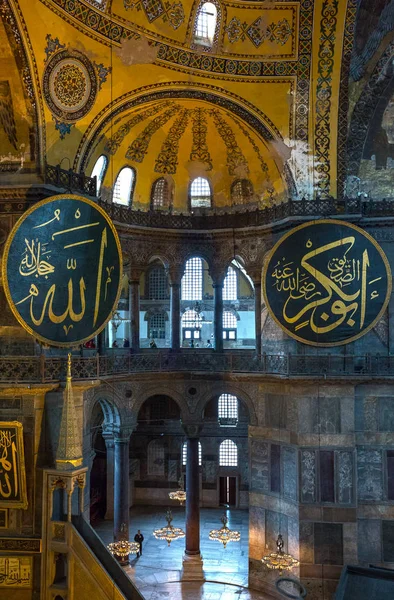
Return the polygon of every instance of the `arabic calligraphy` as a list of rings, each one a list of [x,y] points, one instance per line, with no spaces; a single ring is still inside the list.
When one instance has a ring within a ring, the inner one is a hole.
[[[382,250],[372,238],[362,230],[344,222],[327,220],[314,222],[295,228],[275,245],[264,270],[263,285],[266,304],[277,323],[293,337],[308,344],[319,345],[334,345],[346,343],[366,333],[380,317],[387,305],[391,286],[391,276],[387,259]]]
[[[26,505],[25,490],[24,459],[23,455],[22,424],[15,422],[2,422],[0,425],[0,505],[4,506],[11,505]]]
[[[97,334],[104,326],[117,306],[121,285],[122,263],[119,239],[112,222],[104,211],[93,202],[79,196],[61,195],[46,200],[29,209],[11,232],[4,251],[3,277],[7,299],[14,314],[23,327],[41,341],[58,346],[65,346],[82,343]]]
[[[32,587],[32,557],[26,556],[2,556],[0,559],[0,587],[24,588],[28,588]]]

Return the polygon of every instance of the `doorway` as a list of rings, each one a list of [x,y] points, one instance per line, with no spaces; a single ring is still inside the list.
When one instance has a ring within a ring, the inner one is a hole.
[[[236,506],[236,477],[234,476],[222,477],[221,475],[219,483],[219,504],[221,505]]]

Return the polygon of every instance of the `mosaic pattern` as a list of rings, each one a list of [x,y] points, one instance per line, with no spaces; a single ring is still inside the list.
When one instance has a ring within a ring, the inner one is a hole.
[[[180,109],[179,105],[175,104],[162,114],[153,119],[143,131],[132,143],[128,148],[126,154],[126,158],[134,161],[140,163],[142,162],[148,150],[148,147],[152,137],[156,132],[168,122],[170,118],[174,116]]]
[[[183,109],[179,117],[175,121],[171,128],[167,137],[156,160],[155,168],[155,172],[166,174],[175,174],[177,169],[178,161],[179,142],[187,127],[189,119],[189,112],[187,109]]]
[[[263,157],[257,145],[247,129],[236,119],[233,119],[247,139],[248,139],[253,148],[253,149],[259,160],[262,171],[266,176],[268,179],[268,166]]]
[[[131,130],[135,125],[160,112],[161,110],[170,106],[171,102],[167,101],[138,113],[120,127],[117,131],[106,144],[104,149],[111,155],[114,155],[118,149],[124,138]]]
[[[275,23],[265,26],[263,17],[259,16],[250,26],[246,22],[242,23],[236,16],[232,18],[225,30],[230,43],[234,43],[240,41],[244,42],[248,38],[257,49],[266,41],[283,45],[287,42],[292,35],[292,29],[290,24],[287,19],[283,19]]]
[[[205,118],[206,110],[198,108],[193,111],[192,116],[193,124],[192,128],[193,138],[193,143],[190,155],[190,160],[204,162],[207,166],[207,170],[211,170],[213,168],[212,161],[208,148],[206,140],[207,134],[207,127]]]
[[[322,8],[322,17],[320,25],[320,42],[318,56],[318,77],[316,91],[316,110],[315,143],[316,169],[319,174],[318,186],[323,196],[328,196],[330,192],[330,119],[332,88],[331,86],[334,61],[334,56],[336,36],[335,35],[337,22],[338,6],[338,0],[324,0]]]
[[[215,124],[217,130],[227,149],[227,164],[229,175],[237,175],[237,169],[243,169],[245,174],[249,173],[248,163],[237,143],[233,130],[217,111],[211,111],[211,115]]]
[[[11,145],[16,149],[17,147],[17,138],[16,127],[13,108],[12,97],[9,81],[0,81],[0,122],[6,134]]]
[[[167,1],[157,0],[124,0],[124,8],[127,10],[131,10],[135,9],[139,11],[143,10],[150,24],[160,17],[164,23],[168,23],[174,30],[178,29],[184,21],[185,17],[183,6],[181,2],[177,2],[171,3]]]

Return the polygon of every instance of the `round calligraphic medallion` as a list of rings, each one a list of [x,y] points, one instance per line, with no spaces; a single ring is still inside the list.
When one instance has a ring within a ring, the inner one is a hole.
[[[52,56],[45,68],[43,80],[44,97],[51,111],[56,117],[69,122],[73,122],[79,119],[89,112],[93,105],[98,91],[97,77],[92,62],[83,54],[76,51],[62,50]]]
[[[362,229],[346,222],[334,220],[322,220],[307,223],[293,229],[278,241],[270,253],[263,272],[263,294],[268,309],[275,322],[290,336],[309,345],[320,346],[333,346],[345,344],[355,340],[369,331],[381,317],[388,304],[391,291],[391,271],[386,255],[374,239]]]
[[[57,346],[79,345],[89,340],[100,332],[116,310],[120,294],[122,273],[122,258],[119,238],[114,226],[107,213],[93,202],[77,195],[58,195],[36,204],[25,213],[14,226],[5,245],[2,267],[4,290],[12,312],[23,328],[42,342]]]

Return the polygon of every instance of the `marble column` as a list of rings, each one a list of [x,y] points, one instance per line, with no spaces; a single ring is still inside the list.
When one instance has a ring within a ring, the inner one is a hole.
[[[261,280],[254,282],[255,307],[255,344],[256,354],[261,355],[262,343],[261,320]]]
[[[125,431],[121,430],[114,434],[114,529],[113,533],[115,542],[124,539],[129,540],[129,448],[130,430]]]
[[[131,341],[131,346],[134,352],[138,352],[140,348],[140,297],[139,286],[141,271],[133,270],[132,269],[129,284],[129,307],[130,319]]]
[[[214,294],[214,332],[215,350],[219,352],[223,352],[223,281],[224,280],[213,282]]]
[[[105,328],[104,330],[100,332],[97,336],[97,347],[99,355],[103,355],[105,354],[106,344],[105,339],[106,341],[106,335]]]
[[[170,346],[172,350],[180,350],[180,306],[181,286],[181,282],[183,271],[177,269],[171,268],[166,272],[169,278],[170,288]]]
[[[102,435],[104,439],[106,446],[106,507],[105,520],[114,520],[114,467],[115,463],[114,456],[114,437],[112,432],[108,432],[103,431]]]

